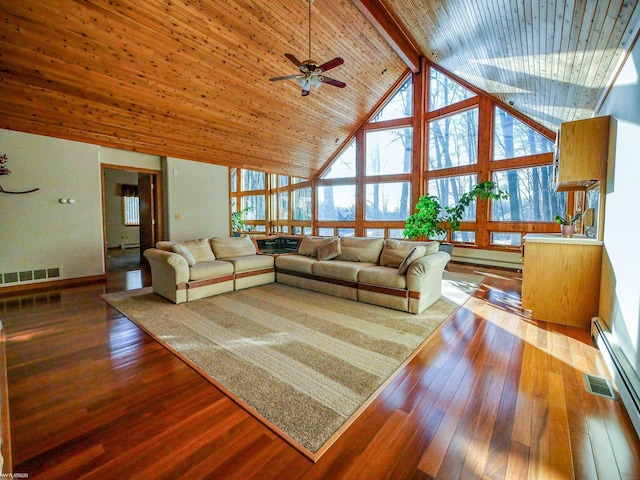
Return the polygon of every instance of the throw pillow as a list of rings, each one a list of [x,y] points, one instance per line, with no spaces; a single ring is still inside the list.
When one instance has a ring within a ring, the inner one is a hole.
[[[341,237],[341,252],[335,260],[361,262],[378,264],[384,242],[382,238],[348,237]]]
[[[390,239],[384,240],[384,245],[380,259],[380,265],[397,268],[403,261],[409,252],[415,247],[422,246],[426,247],[425,255],[437,252],[439,248],[439,244],[437,241],[425,242],[418,242],[406,240]]]
[[[298,254],[311,257],[317,257],[318,253],[317,251],[319,247],[332,241],[339,237],[328,237],[308,236],[304,236],[301,241],[297,252]]]
[[[407,255],[402,262],[398,268],[398,273],[402,274],[406,274],[411,264],[415,261],[425,256],[426,246],[417,246],[412,249]]]
[[[171,251],[184,257],[190,267],[194,266],[197,262],[195,258],[187,248],[182,245],[176,244],[171,244]]]
[[[211,245],[215,254],[218,259],[232,258],[253,255],[257,253],[256,247],[250,237],[246,236],[239,237],[230,237],[226,238],[218,237],[211,238]]]
[[[191,254],[194,264],[199,262],[212,261],[217,259],[212,251],[208,241],[205,237],[201,239],[177,242],[172,246],[172,251],[177,245],[179,251],[181,246]],[[189,259],[186,260],[189,264]]]
[[[317,248],[317,257],[319,261],[330,260],[338,256],[341,252],[341,248],[340,239],[336,238],[327,243],[322,245]]]

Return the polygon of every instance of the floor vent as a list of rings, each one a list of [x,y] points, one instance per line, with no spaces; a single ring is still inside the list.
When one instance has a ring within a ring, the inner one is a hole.
[[[601,377],[585,373],[583,374],[586,390],[591,393],[597,395],[607,398],[616,400],[616,396],[611,383],[608,379]]]

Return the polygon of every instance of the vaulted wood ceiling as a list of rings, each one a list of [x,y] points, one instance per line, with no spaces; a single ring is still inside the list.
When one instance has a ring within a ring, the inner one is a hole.
[[[426,57],[552,129],[560,122],[590,116],[622,53],[631,43],[640,13],[637,1],[481,0],[472,3],[466,0],[316,0],[312,6],[312,57],[320,63],[340,55],[346,61],[329,75],[347,83],[344,90],[325,85],[304,98],[294,81],[268,82],[269,77],[298,73],[296,67],[283,56],[290,52],[302,60],[308,56],[307,0],[250,1],[246,0],[22,0],[0,2],[3,27],[0,31],[0,127],[199,161],[262,169],[304,177],[312,176],[402,75],[414,54]],[[394,17],[371,23],[375,12],[387,10]]]

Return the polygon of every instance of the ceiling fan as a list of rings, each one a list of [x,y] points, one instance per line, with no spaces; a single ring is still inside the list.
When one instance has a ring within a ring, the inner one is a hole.
[[[320,65],[315,60],[311,60],[311,5],[314,0],[306,0],[309,5],[309,59],[300,62],[294,55],[287,53],[284,56],[298,67],[300,73],[296,75],[292,75],[270,78],[270,81],[288,80],[295,79],[298,84],[302,89],[302,96],[308,96],[312,87],[318,88],[324,83],[340,88],[344,88],[347,83],[325,76],[324,72],[334,68],[343,64],[344,60],[339,56]]]

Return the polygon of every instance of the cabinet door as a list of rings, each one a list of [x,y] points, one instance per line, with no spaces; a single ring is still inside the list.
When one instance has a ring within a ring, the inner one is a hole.
[[[595,181],[603,180],[606,176],[606,168],[608,153],[610,116],[605,116],[572,122],[563,123],[560,130],[558,150],[559,156],[556,174],[556,191],[565,191],[585,188]]]
[[[522,301],[523,308],[532,310],[532,318],[590,329],[591,318],[598,315],[602,247],[598,245],[587,245],[540,243],[526,243],[524,258]]]

